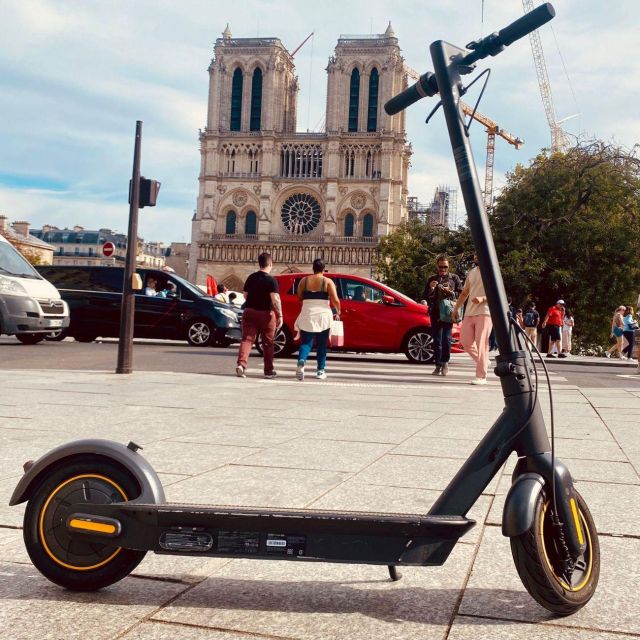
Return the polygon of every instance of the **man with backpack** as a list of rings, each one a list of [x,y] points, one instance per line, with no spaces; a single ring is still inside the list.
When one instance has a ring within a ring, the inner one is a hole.
[[[535,346],[537,339],[537,329],[540,319],[539,312],[536,310],[536,306],[534,302],[529,302],[526,307],[524,315],[524,328],[526,334]]]

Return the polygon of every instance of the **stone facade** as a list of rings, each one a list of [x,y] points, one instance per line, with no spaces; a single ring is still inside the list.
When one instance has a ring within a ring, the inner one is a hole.
[[[0,235],[2,235],[22,253],[27,260],[33,264],[50,265],[53,261],[54,247],[35,236],[30,231],[30,223],[27,221],[18,221],[14,222],[10,225],[6,216],[0,214]]]
[[[404,114],[389,117],[383,110],[384,101],[407,86],[404,64],[396,38],[390,26],[384,34],[367,36],[341,36],[327,66],[327,97],[325,133],[296,133],[296,103],[298,84],[292,57],[277,38],[233,38],[228,28],[215,43],[214,57],[209,68],[210,81],[207,126],[200,136],[201,164],[197,208],[192,221],[192,237],[189,260],[189,280],[204,285],[208,273],[234,290],[241,287],[246,276],[256,269],[257,257],[263,250],[272,253],[275,272],[308,270],[314,258],[323,256],[330,270],[370,276],[379,238],[406,219],[407,175],[411,150],[406,141]]]

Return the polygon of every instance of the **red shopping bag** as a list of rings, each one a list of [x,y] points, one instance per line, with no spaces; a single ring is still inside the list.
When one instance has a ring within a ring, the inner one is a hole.
[[[330,334],[329,345],[331,348],[344,347],[344,329],[343,322],[339,320],[332,320],[330,330]]]

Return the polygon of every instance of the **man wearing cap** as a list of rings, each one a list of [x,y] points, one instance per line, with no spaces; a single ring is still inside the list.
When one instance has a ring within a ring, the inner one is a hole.
[[[556,304],[549,308],[545,317],[541,325],[543,329],[548,326],[549,342],[547,358],[552,358],[556,357],[553,353],[554,345],[557,350],[559,358],[566,358],[568,354],[562,353],[561,342],[561,332],[565,314],[564,299],[559,299]]]

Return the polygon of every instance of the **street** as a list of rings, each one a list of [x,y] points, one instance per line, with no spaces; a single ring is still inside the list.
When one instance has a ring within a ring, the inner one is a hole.
[[[23,463],[73,439],[94,438],[136,443],[160,477],[169,501],[177,502],[425,514],[502,409],[503,397],[495,379],[484,389],[467,385],[473,374],[467,355],[456,355],[448,378],[430,376],[431,367],[410,366],[399,356],[340,356],[331,360],[329,381],[295,382],[294,359],[278,362],[279,379],[263,380],[257,358],[246,380],[233,376],[234,350],[195,349],[177,344],[137,344],[135,354],[136,369],[132,375],[114,375],[116,344],[51,343],[27,347],[3,340],[0,374],[0,624],[8,640],[95,638],[99,640],[199,640],[228,637],[297,638],[307,640],[394,638],[398,640],[462,640],[498,638],[601,640],[638,637],[637,572],[632,569],[639,550],[640,455],[636,425],[640,409],[639,393],[615,373],[626,368],[601,365],[602,373],[581,375],[619,379],[618,389],[572,386],[577,366],[553,364],[557,455],[567,464],[596,521],[602,553],[600,583],[592,601],[579,612],[564,618],[552,617],[527,594],[515,570],[508,539],[501,534],[502,511],[514,463],[513,456],[482,492],[468,514],[477,524],[460,542],[445,565],[438,567],[402,567],[402,580],[391,583],[385,566],[261,561],[212,557],[190,558],[148,554],[131,576],[95,593],[73,593],[48,582],[34,567],[25,550],[22,531],[24,504],[8,507],[9,499],[23,472]],[[542,410],[549,425],[548,396],[543,392]],[[172,371],[197,367],[208,375]]]
[[[362,354],[333,352],[329,356],[328,365],[329,381],[362,383],[371,382],[393,383],[468,384],[473,377],[474,365],[466,354],[453,354],[450,374],[446,378],[430,376],[433,366],[411,365],[403,354]],[[23,345],[12,337],[1,337],[0,342],[0,369],[59,369],[105,371],[115,371],[117,356],[117,339],[106,339],[87,344],[68,339],[62,342],[42,342],[36,345]],[[236,348],[232,347],[224,349],[191,347],[184,342],[135,340],[133,366],[136,371],[166,371],[220,375],[234,375]],[[640,387],[640,376],[636,375],[636,365],[614,360],[581,358],[577,356],[563,360],[544,359],[550,371],[553,385],[595,387]],[[296,360],[292,357],[276,360],[277,368],[282,378],[293,378]],[[261,360],[254,350],[250,364],[250,376],[261,375]],[[490,368],[489,384],[498,386],[497,378],[491,375],[492,364]],[[544,386],[544,371],[538,366],[542,386]]]

